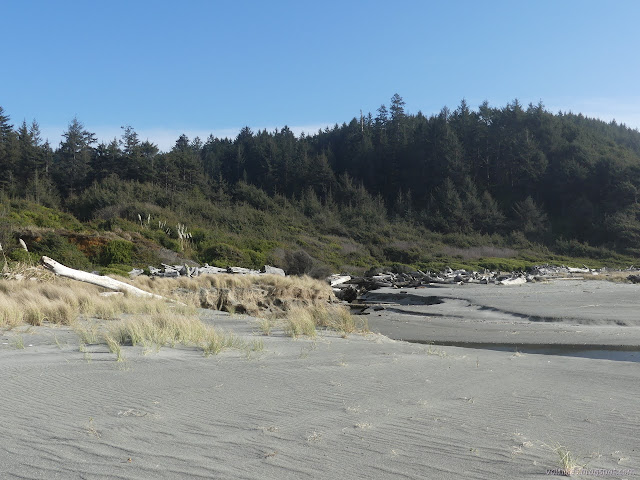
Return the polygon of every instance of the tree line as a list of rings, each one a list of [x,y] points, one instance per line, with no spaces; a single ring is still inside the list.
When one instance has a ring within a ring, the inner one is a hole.
[[[131,125],[123,128],[122,136],[104,144],[77,119],[72,120],[57,147],[43,140],[37,121],[14,126],[0,106],[0,193],[6,197],[30,199],[38,203],[70,210],[81,218],[90,219],[101,205],[77,201],[107,183],[130,182],[150,186],[168,202],[178,193],[194,191],[212,201],[246,201],[246,195],[287,198],[296,201],[308,216],[318,215],[326,206],[355,211],[359,208],[417,224],[439,232],[506,234],[516,230],[537,243],[552,244],[559,239],[569,239],[631,253],[640,253],[640,208],[637,201],[640,184],[640,132],[624,125],[592,119],[579,114],[547,111],[542,103],[525,107],[516,100],[498,109],[485,102],[473,111],[464,100],[453,112],[446,107],[432,115],[406,113],[404,100],[397,94],[375,111],[313,134],[296,137],[288,127],[274,131],[242,129],[235,139],[210,137],[205,140],[180,135],[170,152],[162,152],[150,141],[142,141]]]

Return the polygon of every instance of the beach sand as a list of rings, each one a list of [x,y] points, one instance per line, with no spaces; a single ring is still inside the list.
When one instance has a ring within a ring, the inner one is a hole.
[[[209,358],[192,348],[166,348],[146,354],[139,347],[124,347],[125,362],[117,362],[104,346],[94,345],[81,352],[77,335],[65,327],[18,328],[0,334],[0,479],[115,479],[199,478],[248,479],[319,478],[487,479],[548,478],[547,469],[560,467],[557,446],[564,445],[587,469],[608,469],[619,474],[614,478],[633,478],[640,475],[640,372],[639,363],[399,342],[377,333],[342,337],[332,332],[322,332],[315,338],[290,339],[277,330],[270,336],[262,336],[254,318],[202,311],[207,322],[250,339],[263,339],[264,351],[248,353],[230,350]],[[459,338],[500,340],[505,331],[550,343],[555,333],[532,333],[546,326],[574,331],[588,329],[587,337],[609,342],[616,328],[622,343],[633,344],[638,316],[624,302],[637,302],[638,289],[592,281],[582,287],[564,281],[551,284],[516,287],[481,286],[470,289],[410,289],[413,294],[452,298],[461,312]],[[385,324],[402,323],[401,318],[445,320],[450,311],[394,312],[388,306],[369,315],[374,330]],[[585,298],[572,299],[579,289],[603,292],[602,298],[590,295],[587,306],[610,301],[611,306],[587,307],[575,314]],[[611,318],[599,316],[600,309],[625,311],[627,326],[610,324]],[[505,312],[563,320],[557,323],[509,316]],[[435,305],[400,305],[398,309],[443,308],[447,302]],[[482,334],[484,324],[494,326],[492,335]],[[378,293],[402,300],[398,291]],[[492,313],[496,316],[479,318],[476,312]],[[447,328],[442,337],[456,334]]]

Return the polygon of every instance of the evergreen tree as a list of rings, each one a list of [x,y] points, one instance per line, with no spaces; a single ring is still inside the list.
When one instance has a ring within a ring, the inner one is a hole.
[[[4,114],[4,110],[0,105],[0,193],[12,193],[15,189],[15,164],[17,161],[17,137],[13,129],[13,125],[9,123],[10,117]]]
[[[78,193],[87,183],[90,172],[90,165],[93,152],[91,145],[96,143],[96,139],[95,134],[85,130],[84,125],[75,117],[69,125],[67,131],[63,133],[64,140],[60,143],[60,147],[56,153],[56,161],[55,165],[57,182],[64,193],[69,194]]]

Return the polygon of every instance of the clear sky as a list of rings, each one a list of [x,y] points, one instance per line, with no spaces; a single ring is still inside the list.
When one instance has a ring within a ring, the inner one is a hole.
[[[182,133],[204,139],[210,134],[234,137],[241,127],[274,129],[287,125],[295,131],[315,132],[321,127],[349,121],[361,111],[373,113],[397,92],[404,98],[408,113],[436,113],[445,105],[454,110],[464,97],[474,110],[484,100],[499,108],[516,98],[525,105],[542,101],[550,111],[571,111],[640,128],[640,0],[482,0],[306,1],[122,0],[64,1],[0,0],[0,30],[3,41],[0,62],[0,103],[15,125],[36,119],[54,148],[59,144],[60,135],[75,116],[101,140],[108,141],[121,134],[121,126],[128,125],[166,151]]]

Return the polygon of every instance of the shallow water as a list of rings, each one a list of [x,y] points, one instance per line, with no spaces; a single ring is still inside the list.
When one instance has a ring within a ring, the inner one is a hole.
[[[533,295],[537,286],[509,290],[485,288],[469,289],[441,288],[436,296],[425,292],[391,291],[386,290],[370,292],[363,298],[360,309],[353,313],[371,314],[371,328],[394,339],[415,343],[548,355],[555,355],[640,363],[640,346],[637,317],[637,290],[627,292],[623,289],[615,289],[606,283],[601,287],[608,292],[600,298],[594,298],[596,289],[573,292],[568,284],[560,284],[543,294]],[[505,336],[518,335],[519,342],[512,342]],[[594,309],[602,310],[598,315],[593,314]]]
[[[613,347],[608,345],[568,345],[546,344],[507,344],[485,343],[455,342],[430,342],[419,340],[412,340],[406,339],[404,340],[413,343],[428,344],[442,346],[453,346],[457,347],[503,351],[526,354],[534,354],[555,355],[619,361],[634,362],[640,362],[640,349],[635,346],[617,346]]]

